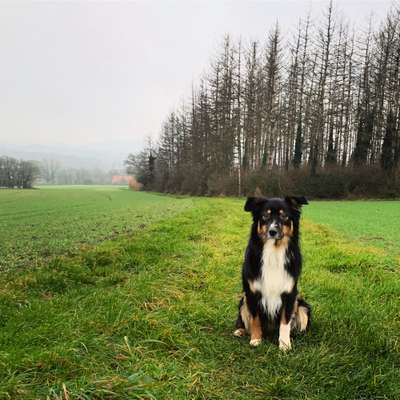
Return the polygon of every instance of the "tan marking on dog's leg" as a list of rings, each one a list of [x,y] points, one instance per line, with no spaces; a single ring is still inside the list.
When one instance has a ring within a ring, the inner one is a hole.
[[[250,320],[250,337],[251,335],[250,345],[255,347],[256,346],[260,345],[262,340],[262,333],[261,322],[259,317],[258,315],[255,317],[251,317]]]
[[[300,332],[304,332],[306,330],[308,322],[308,311],[306,307],[300,306],[299,305],[298,310],[296,316],[296,324]]]
[[[293,316],[292,319],[292,328],[297,328],[300,332],[304,332],[307,328],[309,317],[308,310],[306,307],[299,305],[299,301],[297,300],[301,297],[298,296],[295,303]]]
[[[238,337],[242,337],[246,335],[249,330],[249,325],[250,313],[249,313],[246,301],[246,297],[244,295],[243,299],[243,303],[240,309],[240,315],[244,324],[245,328],[240,328],[236,329],[233,333],[234,336]]]
[[[297,297],[294,304],[293,312],[291,320],[291,329],[297,329],[298,327],[297,315],[298,311],[298,302]]]
[[[244,299],[240,312],[242,320],[245,326],[245,330],[248,331],[249,331],[250,320],[251,316],[247,306],[246,297],[244,297]]]
[[[287,323],[285,316],[284,315],[284,311],[283,309],[282,314],[279,330],[279,348],[284,351],[287,351],[291,349],[290,331],[291,329],[291,317]]]

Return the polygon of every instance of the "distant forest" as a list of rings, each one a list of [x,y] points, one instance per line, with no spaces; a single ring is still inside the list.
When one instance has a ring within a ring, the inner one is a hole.
[[[301,19],[290,38],[283,38],[278,24],[267,34],[265,43],[234,41],[226,35],[217,56],[212,60],[209,70],[200,80],[187,102],[167,116],[156,144],[150,143],[140,154],[131,154],[126,161],[128,169],[149,190],[207,195],[241,195],[253,192],[258,187],[265,194],[299,193],[319,197],[366,196],[400,196],[399,169],[400,147],[400,7],[396,5],[379,25],[371,22],[361,29],[339,18],[331,2],[321,18],[314,19],[309,16]]]
[[[128,184],[128,182],[112,179],[118,178],[122,175],[120,170],[113,170],[105,171],[99,168],[70,168],[63,167],[61,163],[55,160],[30,161],[24,160],[20,160],[6,156],[0,156],[0,188],[7,188],[12,189],[16,188],[27,189],[33,188],[34,184],[56,185],[86,185],[95,184],[99,185],[104,184]],[[133,189],[137,190],[139,185],[132,183]]]

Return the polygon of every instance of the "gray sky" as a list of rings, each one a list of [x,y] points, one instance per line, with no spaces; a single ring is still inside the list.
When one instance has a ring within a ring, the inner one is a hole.
[[[288,37],[288,28],[296,26],[299,16],[305,16],[310,8],[316,20],[328,1],[291,0],[269,1],[223,1],[215,0],[193,1],[145,0],[128,2],[60,2],[0,2],[0,154],[2,144],[79,145],[94,144],[100,148],[118,149],[127,153],[141,148],[145,135],[157,135],[165,115],[190,94],[191,86],[207,68],[211,57],[215,52],[225,33],[230,33],[235,38],[241,37],[245,42],[254,39],[263,39],[277,19]],[[364,27],[372,11],[378,19],[384,16],[393,1],[389,0],[336,0],[336,8],[359,27]]]

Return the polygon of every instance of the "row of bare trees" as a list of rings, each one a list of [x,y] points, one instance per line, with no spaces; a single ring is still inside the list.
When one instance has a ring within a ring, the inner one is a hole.
[[[184,192],[200,194],[219,193],[241,194],[249,189],[250,177],[256,173],[260,180],[275,172],[288,175],[299,170],[312,177],[334,170],[371,168],[393,178],[396,174],[400,159],[400,8],[394,7],[379,26],[375,27],[371,20],[365,30],[357,29],[337,17],[332,2],[317,24],[310,17],[300,20],[292,39],[284,40],[277,24],[269,33],[265,43],[254,42],[245,46],[242,41],[234,42],[227,35],[217,57],[212,61],[210,70],[193,90],[190,101],[169,115],[163,125],[157,145],[149,145],[140,155],[131,155],[127,161],[129,168],[147,188],[163,191]]]
[[[32,188],[34,181],[38,178],[39,174],[39,168],[36,162],[30,161],[18,160],[14,158],[4,156],[0,158],[0,187],[11,188]]]

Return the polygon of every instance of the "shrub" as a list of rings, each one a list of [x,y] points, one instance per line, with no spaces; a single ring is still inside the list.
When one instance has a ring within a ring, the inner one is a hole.
[[[330,167],[317,171],[317,175],[311,175],[308,168],[297,169],[286,172],[277,170],[268,171],[264,170],[260,170],[249,173],[244,176],[243,193],[248,195],[253,194],[258,187],[265,196],[282,196],[286,194],[301,194],[313,198],[330,199],[368,197],[377,198],[400,197],[400,181],[398,175],[388,175],[384,171],[377,167],[371,167],[359,169],[336,167]]]

